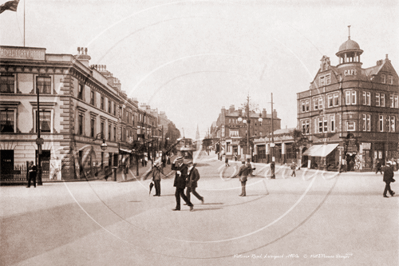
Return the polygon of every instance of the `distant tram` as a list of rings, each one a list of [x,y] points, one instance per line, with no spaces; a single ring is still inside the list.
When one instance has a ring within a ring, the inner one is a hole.
[[[185,159],[193,159],[193,153],[196,149],[196,148],[191,138],[179,138],[178,140],[179,142],[176,147],[177,153],[178,156],[182,156]]]

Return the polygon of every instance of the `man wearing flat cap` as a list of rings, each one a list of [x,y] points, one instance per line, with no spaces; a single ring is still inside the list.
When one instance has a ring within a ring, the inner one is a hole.
[[[172,168],[171,169],[176,171],[174,182],[174,187],[176,187],[175,197],[176,199],[176,207],[173,211],[180,211],[180,197],[183,198],[183,199],[190,208],[190,211],[194,210],[193,209],[193,205],[189,200],[184,194],[184,190],[186,186],[187,177],[187,173],[188,169],[187,165],[183,163],[183,157],[177,157],[172,164]]]
[[[186,186],[187,186],[186,192],[186,196],[190,202],[190,195],[191,193],[196,197],[202,202],[203,205],[205,199],[196,192],[197,183],[200,177],[200,175],[198,169],[196,168],[196,164],[193,164],[192,160],[187,163],[188,167],[188,177]]]

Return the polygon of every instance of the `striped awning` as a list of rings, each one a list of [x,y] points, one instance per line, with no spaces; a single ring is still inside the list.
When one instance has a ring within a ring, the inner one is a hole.
[[[314,145],[304,152],[303,155],[307,156],[316,157],[325,157],[331,153],[338,145],[339,144],[328,144],[324,145]]]

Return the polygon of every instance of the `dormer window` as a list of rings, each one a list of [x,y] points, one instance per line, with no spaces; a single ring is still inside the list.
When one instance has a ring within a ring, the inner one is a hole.
[[[386,81],[386,76],[387,75],[383,74],[381,76],[382,83],[384,83],[385,85]]]
[[[319,85],[322,86],[328,85],[331,84],[331,74],[325,74],[327,75],[320,76],[319,79]]]
[[[388,75],[388,84],[391,84],[392,86],[393,82],[393,76],[392,75]]]

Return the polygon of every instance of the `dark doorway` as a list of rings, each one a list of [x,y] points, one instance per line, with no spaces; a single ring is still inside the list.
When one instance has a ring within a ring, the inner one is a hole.
[[[14,164],[14,151],[12,150],[1,150],[0,157],[0,175],[9,175],[13,174]]]

